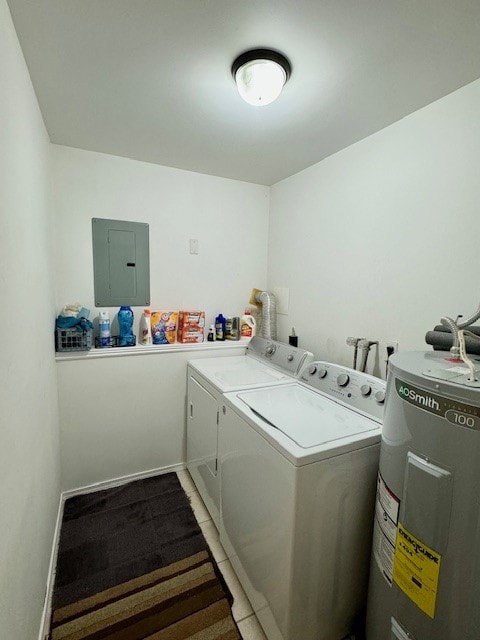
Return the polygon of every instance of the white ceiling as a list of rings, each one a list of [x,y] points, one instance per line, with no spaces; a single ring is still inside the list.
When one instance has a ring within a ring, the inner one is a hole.
[[[8,0],[51,141],[57,143],[199,172],[270,185],[363,138],[431,102],[480,77],[480,0],[131,0]],[[234,58],[243,51],[259,46],[281,50],[292,62],[292,75],[279,99],[267,107],[253,107],[240,100],[229,70]]]

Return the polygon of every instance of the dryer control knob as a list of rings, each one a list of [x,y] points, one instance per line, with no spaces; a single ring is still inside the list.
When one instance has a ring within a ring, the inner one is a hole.
[[[314,375],[315,374],[317,370],[317,366],[313,364],[311,366],[310,364],[308,371],[310,375]]]
[[[321,379],[325,378],[327,375],[327,370],[325,367],[321,367],[318,371],[318,377]]]
[[[276,349],[276,345],[272,344],[271,344],[266,347],[265,352],[268,355],[272,355],[275,353]]]
[[[350,378],[348,374],[344,373],[340,374],[339,374],[337,378],[337,383],[340,387],[344,387],[348,385]]]
[[[362,395],[362,396],[366,397],[370,396],[370,395],[372,391],[372,387],[368,384],[365,384],[360,387],[360,391]]]
[[[291,354],[287,356],[287,360],[288,362],[292,362],[294,360],[294,356]]]
[[[385,400],[385,391],[381,390],[382,391],[378,391],[375,393],[375,397],[376,401],[380,404],[383,404]]]

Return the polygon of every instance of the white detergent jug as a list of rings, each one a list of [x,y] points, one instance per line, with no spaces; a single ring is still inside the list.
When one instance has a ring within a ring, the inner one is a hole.
[[[145,308],[140,320],[139,332],[140,336],[140,343],[144,345],[152,345],[151,317],[151,311]]]
[[[245,310],[245,312],[241,319],[240,326],[240,331],[241,339],[249,339],[254,337],[256,324],[255,319],[249,310]]]

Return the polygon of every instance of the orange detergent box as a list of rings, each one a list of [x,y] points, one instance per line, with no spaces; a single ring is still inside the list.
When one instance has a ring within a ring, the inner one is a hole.
[[[192,311],[182,310],[179,311],[178,326],[178,342],[183,343],[200,343],[204,341],[205,312],[196,310]]]
[[[155,344],[172,344],[176,342],[177,326],[179,311],[151,311],[151,321],[152,343]]]

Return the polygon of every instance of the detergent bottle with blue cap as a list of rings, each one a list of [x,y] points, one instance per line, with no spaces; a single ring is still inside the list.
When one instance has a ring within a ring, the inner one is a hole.
[[[226,331],[226,320],[224,316],[220,313],[215,319],[215,323],[216,341],[225,341]]]
[[[118,346],[122,347],[125,346],[134,346],[136,340],[132,330],[134,317],[131,307],[125,305],[120,307],[118,314],[119,333]]]

